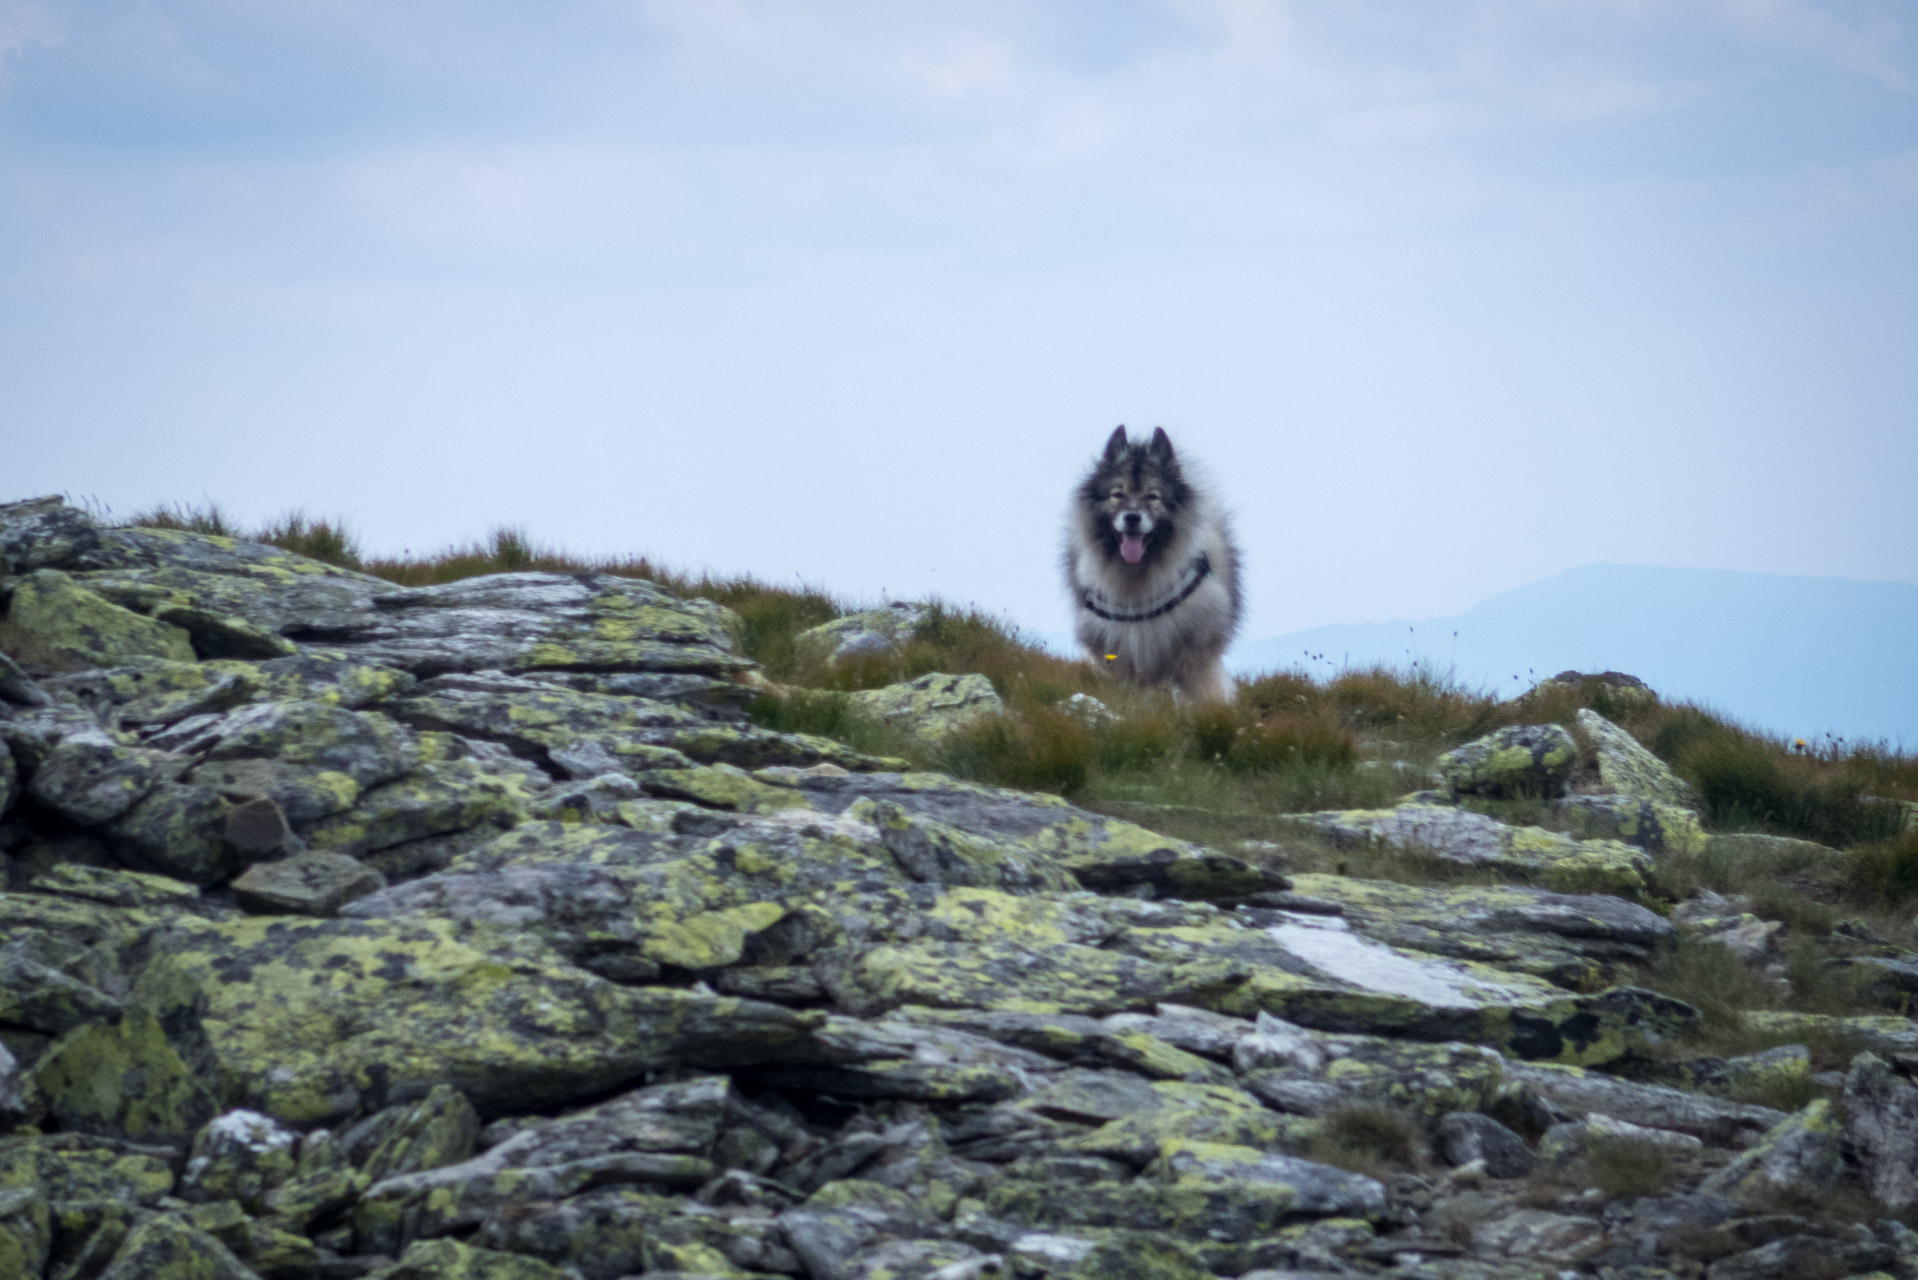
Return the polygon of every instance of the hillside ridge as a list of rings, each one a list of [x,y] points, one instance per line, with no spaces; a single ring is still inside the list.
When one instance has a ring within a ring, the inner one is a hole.
[[[746,581],[689,583],[643,562],[576,563],[511,540],[398,566],[361,563],[336,530],[282,524],[270,542],[158,522],[118,526],[50,498],[0,506],[0,1253],[21,1276],[593,1280],[633,1276],[894,1280],[1367,1276],[1458,1278],[1918,1274],[1918,1024],[1906,1016],[1918,981],[1918,767],[1898,752],[1783,744],[1674,703],[1628,675],[1568,673],[1503,702],[1408,672],[1276,673],[1243,684],[1235,707],[1187,709],[1031,647],[977,614],[920,601],[858,611]]]

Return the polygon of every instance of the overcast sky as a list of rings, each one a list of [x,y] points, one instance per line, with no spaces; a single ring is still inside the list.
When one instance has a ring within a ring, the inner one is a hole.
[[[373,552],[429,549],[510,522],[577,551],[643,551],[680,566],[817,582],[848,596],[944,594],[1052,631],[1067,626],[1054,563],[1065,494],[1115,423],[1163,427],[1210,468],[1236,516],[1249,567],[1250,636],[1328,623],[1457,612],[1491,594],[1589,560],[1918,581],[1918,17],[1909,2],[1748,0],[890,2],[385,0],[0,0],[0,499],[61,490],[119,508],[211,497],[249,520],[294,507],[347,517]]]

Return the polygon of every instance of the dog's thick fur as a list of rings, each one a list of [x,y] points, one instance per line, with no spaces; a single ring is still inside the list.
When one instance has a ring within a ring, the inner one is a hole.
[[[1075,635],[1095,660],[1122,678],[1141,685],[1168,688],[1185,701],[1231,701],[1234,689],[1221,660],[1239,624],[1242,610],[1238,553],[1225,514],[1210,493],[1182,467],[1164,430],[1156,428],[1148,444],[1132,443],[1122,425],[1111,434],[1103,453],[1076,492],[1069,514],[1063,565],[1075,612]]]

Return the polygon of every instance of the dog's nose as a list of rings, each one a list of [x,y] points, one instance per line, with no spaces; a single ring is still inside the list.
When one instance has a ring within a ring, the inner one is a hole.
[[[1129,531],[1135,530],[1140,526],[1142,518],[1139,512],[1126,512],[1123,517],[1123,521],[1125,528]]]

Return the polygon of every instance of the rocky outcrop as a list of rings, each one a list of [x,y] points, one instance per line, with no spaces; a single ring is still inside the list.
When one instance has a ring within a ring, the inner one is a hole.
[[[1695,1009],[1630,982],[1673,945],[1673,923],[1639,899],[1689,832],[1641,762],[1599,773],[1621,805],[1583,840],[1428,798],[1389,809],[1301,817],[1332,844],[1382,846],[1521,883],[1407,884],[1341,875],[1295,875],[1041,795],[967,782],[747,719],[757,679],[726,609],[614,575],[514,573],[412,590],[231,538],[102,526],[45,500],[0,508],[1,601],[38,658],[0,668],[0,1274],[78,1280],[160,1277],[601,1280],[644,1274],[832,1280],[1148,1280],[1295,1274],[1519,1275],[1511,1267],[1648,1266],[1670,1256],[1665,1234],[1761,1221],[1765,1197],[1806,1180],[1848,1180],[1890,1201],[1909,1194],[1904,1018],[1846,1020],[1886,1055],[1853,1068],[1845,1123],[1815,1105],[1793,1117],[1698,1090],[1634,1081],[1698,1022]],[[1520,1203],[1612,1143],[1659,1147],[1710,1189],[1621,1205]],[[1578,781],[1562,732],[1538,731],[1455,763],[1460,798],[1485,807]],[[867,698],[867,713],[934,737],[997,703],[984,677],[933,677]],[[921,618],[893,610],[814,632],[818,662],[907,645]],[[1367,1171],[1343,1144],[1357,1131],[1444,1156],[1449,1174]],[[1685,1069],[1723,1094],[1784,1067],[1721,1062]],[[1727,1261],[1790,1240],[1745,1225]],[[1889,1230],[1845,1256],[1914,1256]]]

